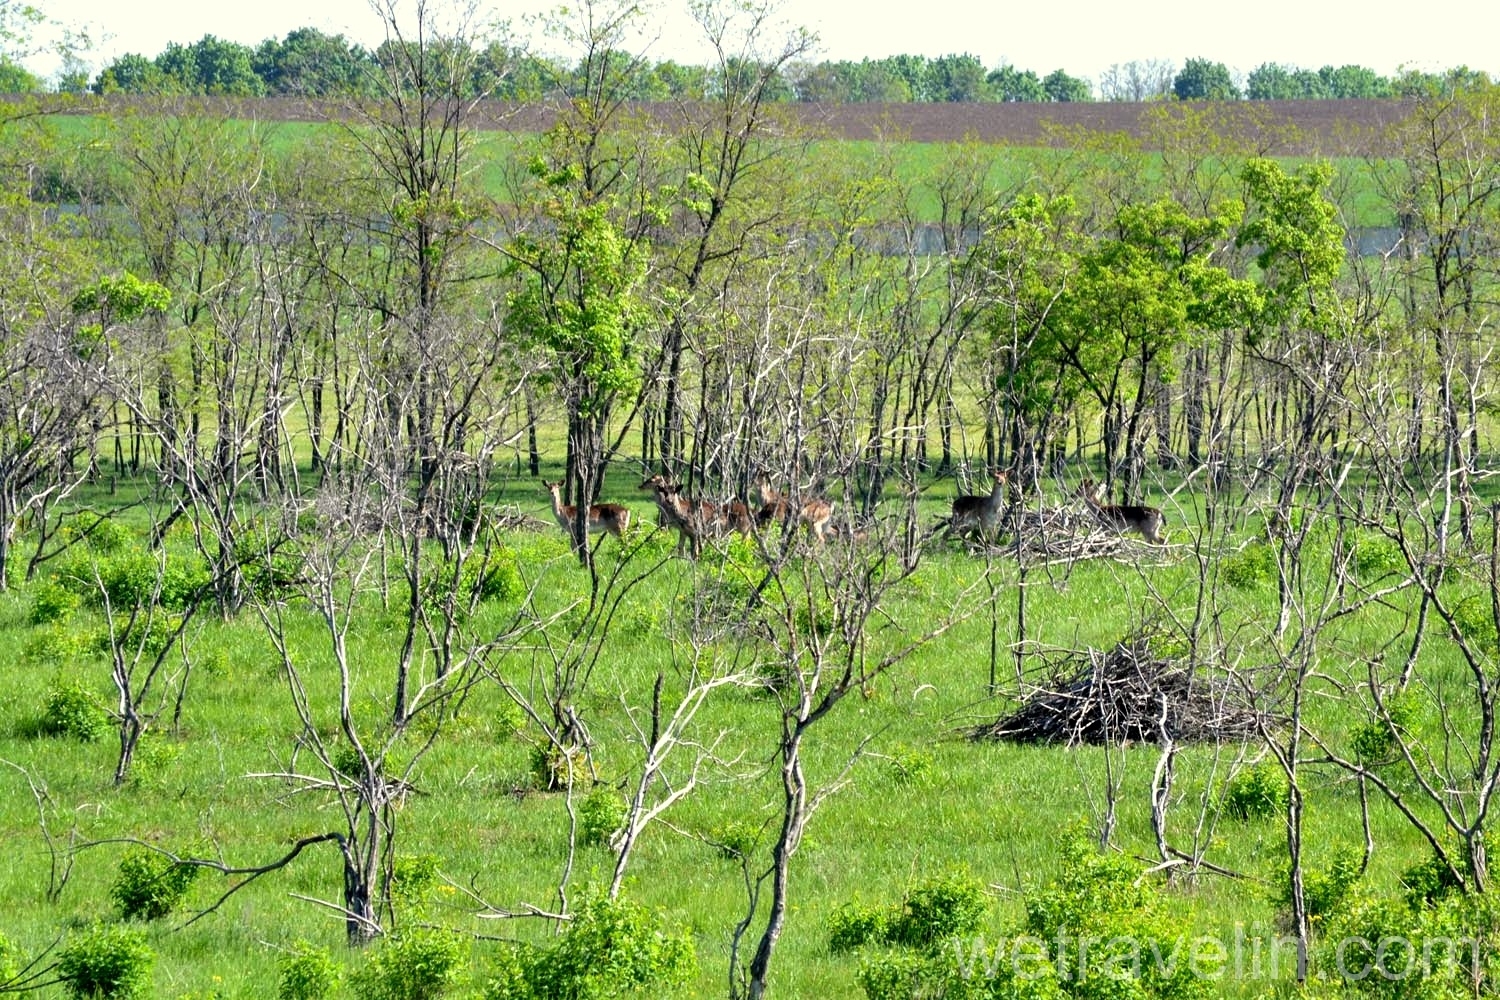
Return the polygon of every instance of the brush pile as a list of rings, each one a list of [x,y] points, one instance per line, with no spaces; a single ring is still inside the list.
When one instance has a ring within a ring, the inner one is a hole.
[[[1152,651],[1148,635],[1137,635],[1107,650],[1068,651],[1048,667],[1048,680],[1030,689],[1017,711],[969,731],[975,740],[1001,740],[1025,744],[1116,745],[1126,742],[1161,743],[1164,739],[1192,743],[1247,739],[1258,734],[1258,718],[1224,682],[1216,682]]]

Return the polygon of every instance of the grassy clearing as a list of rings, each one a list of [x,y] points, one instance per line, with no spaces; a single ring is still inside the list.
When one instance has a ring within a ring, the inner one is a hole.
[[[777,996],[857,996],[857,956],[829,954],[826,922],[844,902],[889,903],[921,879],[961,868],[994,888],[986,928],[995,935],[1016,924],[1024,895],[1056,877],[1059,839],[1078,824],[1098,829],[1109,774],[1119,782],[1117,846],[1146,860],[1155,856],[1148,809],[1156,748],[1069,749],[969,743],[964,728],[996,717],[1008,702],[989,693],[991,613],[984,607],[833,714],[810,741],[808,769],[815,786],[836,776],[857,744],[870,737],[870,754],[817,816],[793,866],[793,911],[772,972]],[[57,628],[32,624],[38,581],[0,596],[0,655],[13,672],[0,703],[0,758],[24,769],[47,790],[46,823],[54,842],[104,841],[78,855],[59,899],[45,896],[53,863],[20,769],[5,768],[0,824],[11,858],[0,870],[0,930],[26,954],[39,952],[62,932],[111,915],[109,889],[127,836],[179,851],[219,851],[237,864],[277,857],[291,841],[339,824],[327,799],[262,775],[288,769],[299,732],[277,656],[253,612],[230,621],[201,618],[189,633],[193,670],[179,730],[161,736],[126,787],[111,787],[114,745],[32,735],[50,688],[72,678],[109,703],[108,666],[86,641],[105,624],[97,611],[81,606]],[[534,791],[527,726],[496,684],[480,685],[415,776],[415,789],[399,812],[399,854],[434,856],[444,877],[498,905],[554,905],[570,826],[566,796]],[[694,936],[701,971],[681,996],[723,996],[732,925],[744,912],[744,882],[738,862],[713,843],[765,844],[775,823],[776,776],[765,771],[778,711],[765,691],[740,690],[714,700],[700,719],[700,733],[725,733],[722,755],[740,760],[650,829],[633,860],[627,892]],[[180,915],[148,928],[157,955],[155,997],[262,997],[273,995],[279,958],[301,940],[325,946],[347,961],[338,915],[298,897],[338,899],[340,871],[336,853],[320,848],[237,895],[221,911],[179,931]],[[695,564],[672,559],[626,597],[593,682],[578,707],[595,737],[602,789],[619,788],[637,766],[624,705],[643,707],[658,669],[673,679],[687,657],[685,613],[698,596],[741,586],[755,566],[742,546]],[[1186,616],[1196,597],[1197,568],[1179,515],[1170,558],[1136,546],[1126,560],[1083,562],[1030,576],[1030,639],[1045,646],[1105,647],[1165,607]],[[1277,917],[1269,896],[1286,848],[1275,816],[1239,822],[1220,816],[1202,830],[1213,863],[1249,876],[1241,881],[1208,876],[1169,890],[1170,904],[1200,933],[1276,934]],[[1403,630],[1410,609],[1399,599],[1342,621],[1323,638],[1328,685],[1312,710],[1314,725],[1343,747],[1363,718],[1330,683],[1358,684],[1363,663]],[[915,632],[951,607],[985,570],[985,563],[954,546],[938,546],[884,609],[896,629]],[[1308,844],[1313,868],[1362,841],[1358,788],[1332,770],[1308,774]],[[360,613],[349,638],[358,679],[355,715],[372,722],[384,713],[399,625],[394,612],[371,604]],[[585,581],[557,531],[514,534],[506,540],[544,608],[561,610],[584,596]],[[1189,748],[1180,759],[1172,835],[1191,841],[1201,802],[1217,803],[1231,763],[1257,747]],[[1244,663],[1266,663],[1277,592],[1272,581],[1252,579],[1221,590],[1221,616]],[[324,626],[312,611],[293,602],[287,612],[287,634],[332,734],[334,685]],[[1377,849],[1368,880],[1378,893],[1396,894],[1400,872],[1426,853],[1396,810],[1377,802],[1371,817]],[[479,920],[467,895],[445,883],[429,899],[428,920],[484,936],[542,938],[538,922]],[[999,679],[1010,690],[1016,569],[997,558]],[[1465,678],[1446,643],[1430,640],[1421,666],[1434,692],[1462,693]],[[599,846],[580,850],[569,897],[608,882],[613,856]],[[745,663],[769,652],[744,636],[719,640],[704,654]],[[539,487],[517,480],[506,494],[540,518],[548,515]],[[482,938],[474,946],[469,982],[482,985],[496,945]],[[192,890],[190,906],[207,906],[225,886],[223,878],[205,875]],[[475,630],[500,629],[515,609],[502,602],[483,608]],[[613,495],[630,501],[640,525],[651,524],[651,508],[620,482]],[[658,533],[635,558],[663,556],[672,542]],[[524,678],[530,654],[512,653],[500,669]],[[1264,983],[1225,984],[1224,996],[1253,996]],[[599,552],[607,568],[619,550],[608,538]],[[1417,725],[1438,726],[1430,710]]]

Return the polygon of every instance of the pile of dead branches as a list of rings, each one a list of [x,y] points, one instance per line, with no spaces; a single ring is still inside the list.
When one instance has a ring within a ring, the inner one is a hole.
[[[1104,650],[1068,651],[1047,669],[1048,679],[1029,690],[1018,710],[996,721],[972,729],[969,737],[978,740],[1001,740],[1026,744],[1115,745],[1125,742],[1211,742],[1251,738],[1258,732],[1257,717],[1223,682],[1216,682],[1166,657],[1152,653],[1150,637],[1142,634]]]
[[[1132,535],[1124,535],[1101,524],[1094,514],[1067,506],[1012,508],[1006,512],[994,537],[981,537],[976,531],[963,535],[963,541],[971,554],[1018,558],[1030,565],[1070,563],[1081,560],[1111,558],[1137,563],[1143,555],[1165,555],[1165,547],[1152,546]],[[938,528],[946,537],[951,537],[944,524]]]

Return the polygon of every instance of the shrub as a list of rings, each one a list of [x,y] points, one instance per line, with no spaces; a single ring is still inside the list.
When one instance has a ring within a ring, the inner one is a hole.
[[[1384,697],[1383,702],[1389,721],[1383,718],[1377,718],[1357,724],[1351,729],[1351,746],[1358,761],[1366,765],[1392,761],[1399,753],[1399,738],[1407,733],[1415,721],[1417,710],[1416,702],[1409,693],[1394,692]]]
[[[342,967],[323,949],[315,948],[304,942],[300,942],[281,964],[277,1000],[330,1000],[338,990],[342,977]]]
[[[130,782],[139,787],[158,787],[180,755],[182,747],[155,730],[149,729],[142,733],[131,760],[130,769]]]
[[[1286,774],[1275,761],[1264,760],[1235,774],[1230,779],[1223,795],[1223,807],[1229,815],[1242,821],[1270,817],[1285,811],[1289,801],[1290,788]]]
[[[198,866],[176,862],[157,852],[139,848],[127,853],[121,861],[110,894],[125,919],[156,920],[171,912],[183,899],[202,869]]]
[[[893,751],[890,757],[888,772],[892,781],[899,785],[922,785],[936,772],[935,757],[927,751],[902,747]]]
[[[14,947],[4,935],[0,933],[0,986],[9,983],[18,973],[17,955]]]
[[[856,903],[845,903],[834,910],[828,920],[828,945],[830,952],[837,954],[855,950],[870,944],[886,942],[889,930],[889,908],[862,906]]]
[[[457,985],[465,958],[463,939],[451,932],[434,929],[424,929],[393,936],[377,949],[367,964],[353,976],[355,992],[362,1000],[438,1000]]]
[[[1500,650],[1491,602],[1488,597],[1471,596],[1460,601],[1453,610],[1453,623],[1457,630],[1465,639],[1487,653],[1493,654]]]
[[[1463,886],[1450,867],[1435,854],[1425,860],[1409,867],[1402,872],[1400,879],[1408,906],[1413,910],[1432,905],[1460,890]]]
[[[112,626],[99,629],[93,637],[92,648],[99,653],[111,653],[116,644],[128,659],[139,652],[143,657],[153,659],[158,656],[176,640],[182,621],[179,615],[154,611],[142,611],[135,614],[116,614]]]
[[[154,957],[141,929],[117,926],[94,926],[66,944],[59,954],[57,972],[69,995],[84,1000],[130,1000],[148,995]]]
[[[696,970],[696,962],[689,934],[672,935],[663,930],[661,918],[638,905],[622,899],[595,898],[580,905],[562,938],[550,948],[511,952],[485,988],[484,1000],[599,1000],[636,994],[657,995],[687,980]]]
[[[42,735],[71,737],[87,743],[99,740],[111,728],[109,715],[95,696],[76,680],[66,679],[55,682],[49,690],[38,725],[38,730]]]
[[[71,626],[63,623],[51,623],[31,630],[27,635],[23,648],[23,654],[26,659],[34,662],[60,664],[68,662],[90,652],[87,636]]]
[[[1368,583],[1388,575],[1406,572],[1408,568],[1399,544],[1393,539],[1385,535],[1373,531],[1361,533],[1354,541],[1354,561],[1357,572],[1363,581]]]
[[[33,625],[41,625],[66,622],[79,607],[81,600],[78,595],[54,579],[48,579],[39,584],[34,591],[32,607],[29,616],[29,622]]]
[[[901,912],[890,924],[887,937],[890,942],[920,948],[930,947],[954,935],[971,933],[979,927],[986,905],[984,885],[966,873],[955,872],[933,878],[916,886],[908,892]]]
[[[1254,542],[1243,549],[1224,558],[1221,563],[1221,577],[1225,583],[1238,589],[1250,589],[1274,580],[1277,573],[1275,550],[1265,542]]]
[[[1363,859],[1359,849],[1346,847],[1337,850],[1327,869],[1305,864],[1303,874],[1303,900],[1309,919],[1320,922],[1339,914],[1361,880]],[[1273,887],[1272,899],[1283,912],[1291,912],[1291,888],[1289,870],[1283,866]]]
[[[436,855],[421,855],[397,857],[393,867],[391,881],[392,900],[405,915],[420,915],[424,910],[428,900],[439,881],[440,863]]]
[[[595,788],[581,803],[579,809],[579,840],[585,845],[603,847],[609,847],[617,833],[621,831],[626,819],[628,808],[621,796],[609,788]]]

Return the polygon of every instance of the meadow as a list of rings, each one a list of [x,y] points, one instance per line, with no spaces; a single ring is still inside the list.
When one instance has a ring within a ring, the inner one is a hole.
[[[1147,863],[1156,859],[1149,807],[1159,748],[1030,746],[968,740],[966,732],[1014,707],[1016,563],[1001,548],[985,557],[938,536],[881,610],[888,628],[908,635],[958,608],[963,619],[834,711],[810,748],[807,771],[814,788],[834,780],[858,747],[863,750],[846,783],[817,813],[794,861],[793,907],[772,978],[777,996],[856,996],[860,953],[830,953],[830,919],[847,903],[896,903],[913,884],[958,871],[987,886],[982,934],[998,937],[1018,923],[1026,898],[1059,877],[1059,843],[1073,831],[1096,838],[1112,784],[1119,803],[1112,849]],[[181,716],[149,739],[124,786],[110,783],[116,743],[35,735],[49,690],[76,680],[101,704],[110,704],[109,662],[88,646],[106,622],[87,602],[39,625],[38,595],[61,575],[142,551],[145,526],[137,522],[107,550],[73,551],[3,596],[0,635],[11,670],[0,755],[10,766],[2,821],[9,859],[0,882],[7,936],[22,955],[43,951],[62,931],[112,917],[110,890],[128,839],[241,865],[263,863],[335,819],[329,796],[273,776],[293,770],[300,734],[280,658],[250,609],[226,621],[204,612],[182,639],[193,669],[183,680]],[[622,598],[595,676],[577,707],[589,722],[599,783],[563,793],[539,791],[527,721],[497,683],[479,683],[424,758],[398,811],[399,857],[433,858],[441,875],[412,919],[474,935],[463,977],[469,991],[481,989],[500,939],[547,940],[540,920],[496,921],[477,904],[553,906],[569,853],[571,816],[590,795],[620,796],[639,761],[630,716],[648,705],[657,672],[679,682],[690,660],[763,665],[775,652],[744,633],[692,642],[694,607],[707,594],[742,596],[761,564],[748,542],[728,542],[696,561],[670,557],[672,541],[622,476],[604,492],[633,506],[638,528],[625,545],[605,537],[597,550],[602,574],[621,561],[653,569]],[[768,763],[779,715],[773,690],[754,683],[710,700],[693,731],[724,737],[707,780],[647,831],[629,870],[626,893],[693,937],[699,973],[672,996],[722,995],[733,923],[745,908],[745,876],[728,844],[762,849],[774,832],[776,779]],[[359,965],[360,955],[342,952],[339,914],[307,900],[339,898],[340,866],[332,849],[315,850],[232,896],[224,907],[183,928],[188,916],[217,899],[228,879],[212,873],[198,879],[180,910],[148,927],[158,957],[152,996],[266,997],[276,991],[281,960],[303,941]],[[1170,544],[1163,550],[1132,541],[1111,558],[1072,560],[1028,572],[1028,649],[1107,649],[1134,628],[1188,615],[1201,595],[1198,562],[1231,558],[1263,530],[1248,517],[1237,535],[1210,536],[1192,507],[1169,506]],[[1221,810],[1229,776],[1263,751],[1233,742],[1183,747],[1172,814],[1185,833],[1202,820],[1205,859],[1234,878],[1201,870],[1164,888],[1164,902],[1194,934],[1272,938],[1279,933],[1275,890],[1287,849],[1282,815],[1235,819]],[[587,598],[588,578],[553,525],[503,535],[542,619]],[[1333,768],[1306,776],[1308,864],[1325,865],[1363,840],[1357,784]],[[354,712],[373,722],[386,710],[399,610],[371,605],[355,617],[347,640],[358,674]],[[1245,637],[1240,657],[1270,660],[1275,643],[1262,627],[1277,605],[1274,580],[1251,575],[1215,595],[1219,629]],[[1369,811],[1375,850],[1361,891],[1399,897],[1401,873],[1424,855],[1421,841],[1393,808],[1376,800]],[[337,682],[319,617],[304,601],[284,600],[284,629],[331,734]],[[1335,662],[1384,646],[1409,613],[1398,599],[1342,621],[1328,643],[1330,684],[1359,684],[1357,665]],[[1353,700],[1335,700],[1333,686],[1309,723],[1337,746],[1366,718]],[[575,899],[607,883],[614,856],[596,843],[578,847],[568,891]],[[548,518],[539,484],[523,478],[498,484],[492,502]],[[519,608],[515,595],[484,604],[470,627],[502,632]],[[1423,676],[1461,678],[1440,641],[1424,650]],[[1213,986],[1220,996],[1259,996],[1276,984],[1250,978]],[[924,525],[945,513],[947,482],[932,482],[921,511]],[[502,656],[497,671],[525,679],[535,648]],[[799,550],[796,560],[835,559],[836,543]],[[1000,635],[999,685],[991,690],[991,628]],[[167,536],[174,558],[193,559],[179,530]],[[1038,503],[1079,506],[1055,492]]]

